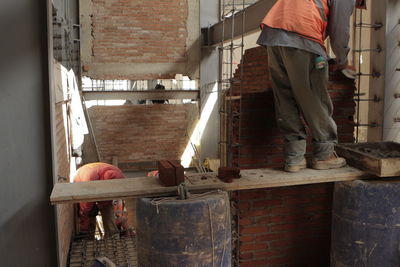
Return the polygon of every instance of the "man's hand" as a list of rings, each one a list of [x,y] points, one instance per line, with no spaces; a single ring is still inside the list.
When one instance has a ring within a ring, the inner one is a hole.
[[[357,75],[356,69],[352,66],[348,65],[344,66],[341,66],[341,69],[340,69],[343,75],[344,75],[348,78],[353,80],[356,79]]]
[[[346,64],[338,64],[337,65],[336,60],[332,59],[329,61],[327,62],[329,62],[330,70],[334,72],[343,70],[344,69],[350,66]]]
[[[335,72],[339,71],[348,78],[350,79],[354,79],[357,77],[357,73],[355,68],[353,66],[346,64],[337,64],[337,63],[336,59],[333,58],[328,60],[329,64],[330,71]]]

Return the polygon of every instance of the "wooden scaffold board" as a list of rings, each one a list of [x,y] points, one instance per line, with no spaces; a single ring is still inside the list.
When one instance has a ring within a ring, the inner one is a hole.
[[[267,188],[310,184],[331,182],[346,181],[375,177],[359,170],[348,166],[339,169],[327,170],[321,170],[305,169],[296,173],[289,173],[274,169],[257,169],[241,170],[241,179],[234,179],[232,183],[225,183],[219,180],[216,173],[194,174],[188,174],[185,179],[188,188],[190,192],[214,190],[219,189],[230,191]],[[147,197],[154,197],[171,195],[176,193],[177,187],[166,187],[161,184],[157,177],[142,177],[140,178],[132,178],[74,183],[57,183],[54,187],[50,199],[52,204],[57,204],[79,202],[108,200],[128,198]]]

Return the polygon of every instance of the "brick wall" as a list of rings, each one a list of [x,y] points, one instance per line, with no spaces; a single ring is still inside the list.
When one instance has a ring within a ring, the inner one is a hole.
[[[175,105],[169,104],[164,105],[160,104],[153,105],[135,105],[113,106],[94,106],[89,109],[89,113],[100,154],[103,161],[111,162],[113,156],[118,156],[118,161],[126,169],[130,168],[129,163],[152,162],[165,159],[180,159],[186,146],[188,141],[187,136],[190,134],[197,119],[198,113],[197,105],[193,104],[180,104]],[[130,166],[133,168],[138,164]]]
[[[61,102],[56,104],[55,110],[56,128],[56,161],[58,180],[60,182],[69,182],[70,172],[70,159],[68,151],[68,140],[66,128],[66,105]],[[72,204],[63,204],[61,205],[57,205],[57,209],[56,214],[58,222],[57,233],[59,249],[59,261],[65,266],[67,262],[68,255],[71,238],[74,230],[74,209]]]
[[[288,187],[272,189],[241,191],[237,199],[239,207],[240,227],[240,266],[329,266],[329,261],[332,193],[333,187],[331,183]],[[240,159],[234,157],[234,163],[240,161],[241,168],[283,167],[283,138],[276,125],[271,84],[267,67],[267,57],[266,48],[257,47],[245,51],[244,57],[235,74],[238,79],[243,66],[243,78],[242,101],[241,155]],[[355,89],[354,82],[345,78],[340,74],[330,72],[329,90],[334,106],[334,118],[338,126],[339,142],[350,142],[354,141],[353,133],[354,129],[353,115],[355,111],[355,105],[353,98]],[[239,84],[234,84],[233,89],[234,94],[238,94]],[[308,136],[308,147],[311,148],[311,137]],[[306,157],[310,159],[310,149]]]
[[[240,68],[243,67],[242,108],[241,149],[240,168],[271,167],[278,167],[282,165],[283,157],[283,139],[281,134],[276,125],[273,97],[267,66],[268,62],[266,49],[261,47],[257,47],[245,51],[242,62],[234,74],[237,79],[240,79]],[[353,81],[346,78],[341,74],[331,72],[330,75],[328,88],[334,107],[334,112],[333,117],[337,124],[338,128],[338,136],[339,142],[354,142],[354,123],[353,116],[355,112],[355,103],[353,100],[355,89],[356,89]],[[308,140],[308,152],[307,157],[310,158],[311,146],[311,136],[309,133]],[[235,96],[239,93],[239,85],[237,82],[233,87]],[[237,131],[237,127],[233,129]]]
[[[94,39],[93,42],[93,56],[95,62],[108,62],[117,63],[131,62],[140,63],[147,62],[162,63],[175,62],[186,62],[186,41],[187,35],[186,22],[188,14],[188,9],[187,0],[107,0],[93,0],[92,34]]]
[[[261,190],[249,190],[241,192],[239,197],[240,215],[240,267],[266,266],[314,266],[318,267],[329,266],[330,238],[333,183],[298,186]]]
[[[198,68],[200,57],[200,43],[198,38],[200,34],[199,13],[199,1],[193,0],[94,0],[90,1],[80,1],[81,27],[81,56],[83,75],[98,79],[165,79],[174,78],[179,73],[189,76],[193,79],[198,78]]]

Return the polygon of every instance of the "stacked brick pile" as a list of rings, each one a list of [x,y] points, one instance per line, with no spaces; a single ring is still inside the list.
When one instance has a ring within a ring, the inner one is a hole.
[[[333,184],[318,184],[271,189],[243,191],[239,193],[240,232],[240,256],[241,266],[329,266],[330,227]],[[241,141],[241,154],[240,159],[234,157],[234,162],[240,161],[241,168],[283,167],[283,138],[276,125],[271,84],[267,67],[268,63],[267,54],[265,48],[257,47],[245,51],[242,61],[235,73],[235,78],[240,79],[241,68],[243,68]],[[330,73],[329,90],[334,106],[334,118],[338,126],[339,142],[352,142],[354,128],[353,115],[355,111],[355,103],[353,99],[355,89],[354,82],[337,73]],[[239,95],[239,83],[235,83],[233,87],[233,95]],[[311,148],[311,138],[309,134],[307,147]],[[234,124],[234,131],[238,130],[238,124]],[[307,159],[311,156],[309,149]]]

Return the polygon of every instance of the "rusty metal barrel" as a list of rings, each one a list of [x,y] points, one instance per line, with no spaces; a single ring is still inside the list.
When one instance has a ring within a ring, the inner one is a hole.
[[[231,266],[231,230],[230,207],[229,200],[227,192],[219,191],[214,191],[202,194],[190,195],[188,199],[181,200],[176,197],[156,198],[142,198],[137,201],[137,243],[138,263],[140,267],[173,266],[177,266],[181,267],[188,266]]]
[[[396,267],[400,266],[400,177],[397,178],[361,181],[341,182],[335,184],[333,209],[331,259],[331,267],[376,267],[380,266],[391,267]]]

